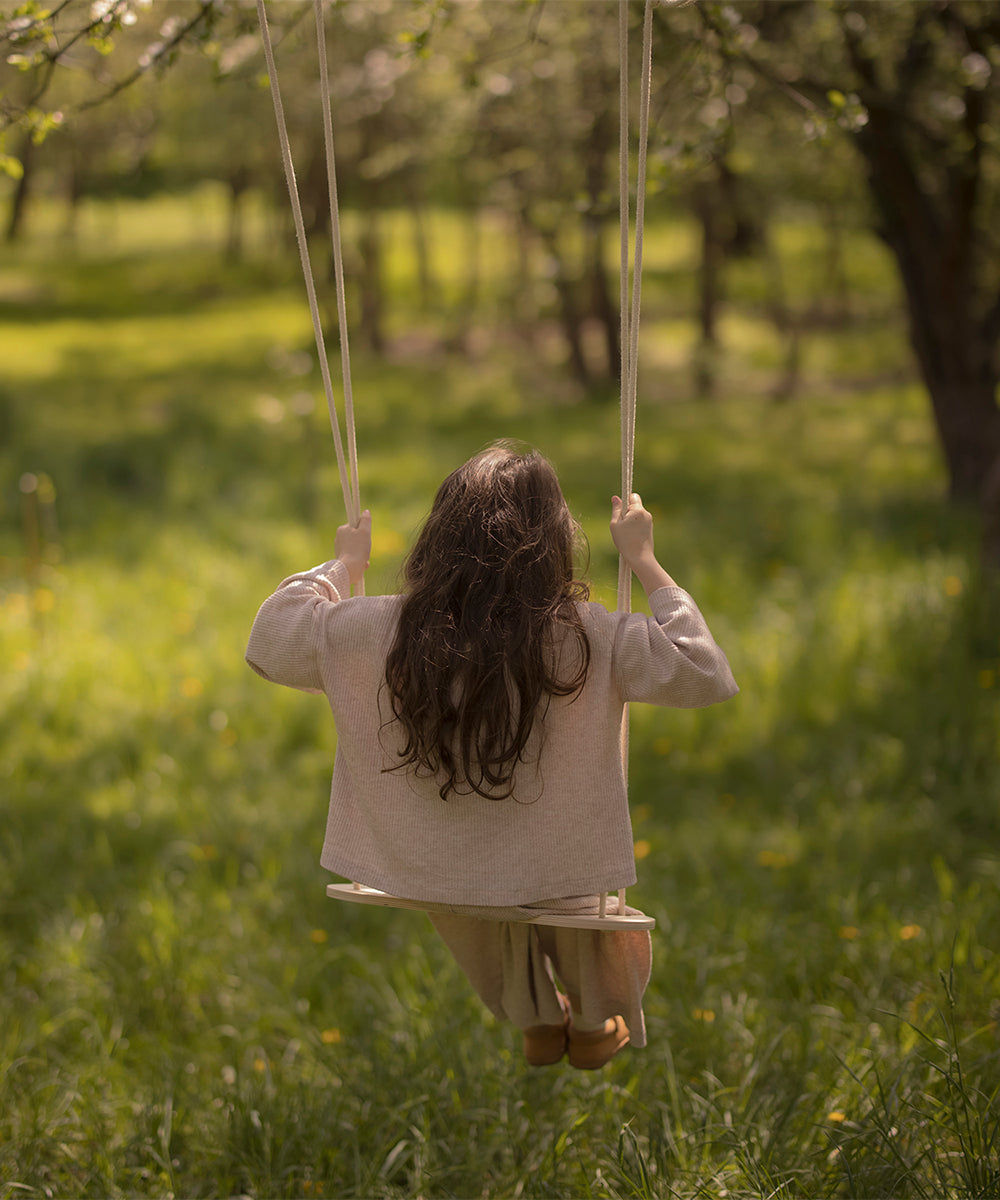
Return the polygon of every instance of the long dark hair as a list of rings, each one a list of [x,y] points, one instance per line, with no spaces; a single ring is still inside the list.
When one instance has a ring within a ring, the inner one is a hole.
[[[572,697],[583,687],[590,664],[590,647],[576,602],[589,598],[588,585],[574,579],[574,552],[580,537],[550,462],[533,450],[524,454],[502,443],[477,454],[442,482],[429,516],[404,566],[405,588],[395,640],[386,660],[385,678],[393,715],[402,726],[405,740],[394,770],[413,769],[418,775],[440,779],[439,796],[478,794],[494,800],[512,796],[514,770],[522,760],[536,718],[553,696]]]

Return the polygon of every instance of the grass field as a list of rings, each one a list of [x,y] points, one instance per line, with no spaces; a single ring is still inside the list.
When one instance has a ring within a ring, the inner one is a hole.
[[[1000,781],[1000,633],[975,570],[975,530],[947,507],[925,400],[909,371],[891,275],[874,247],[860,242],[852,259],[856,323],[805,336],[802,396],[781,406],[768,397],[781,356],[757,301],[761,281],[743,264],[734,276],[720,400],[700,405],[687,394],[691,244],[678,226],[651,231],[636,483],[656,515],[660,557],[699,601],[743,688],[735,702],[701,712],[634,711],[631,788],[640,883],[631,896],[657,918],[647,1050],[626,1052],[600,1074],[526,1068],[516,1032],[486,1015],[420,915],[332,905],[318,863],[335,732],[321,700],[265,685],[242,662],[255,607],[285,574],[328,557],[341,509],[325,407],[305,358],[312,337],[293,263],[258,255],[242,268],[219,263],[210,198],[93,212],[72,255],[48,237],[44,212],[32,239],[0,264],[0,855],[0,1196],[505,1197],[1000,1197]],[[474,362],[431,350],[355,362],[364,499],[377,521],[370,591],[392,589],[404,549],[442,475],[494,436],[519,436],[552,457],[589,536],[596,594],[612,599],[615,567],[606,532],[608,498],[618,485],[615,405],[577,400],[561,375],[496,337]],[[810,231],[790,229],[783,243],[798,291],[810,294]],[[397,329],[417,323],[403,250],[394,261]]]

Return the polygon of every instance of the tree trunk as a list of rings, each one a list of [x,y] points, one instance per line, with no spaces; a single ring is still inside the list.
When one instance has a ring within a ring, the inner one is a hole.
[[[722,216],[721,224],[723,231],[721,236],[725,249],[735,258],[748,258],[758,253],[764,246],[767,233],[765,220],[751,212],[747,204],[741,177],[731,168],[727,150],[719,155],[715,164],[717,175],[716,193],[718,207]]]
[[[724,247],[722,224],[715,184],[710,182],[696,189],[694,200],[695,211],[701,227],[702,249],[698,275],[698,292],[699,296],[698,317],[700,338],[695,357],[695,393],[701,399],[710,398],[714,393],[718,352],[717,319],[722,296],[722,274]]]
[[[560,317],[569,355],[571,373],[584,389],[589,389],[592,381],[583,346],[583,323],[574,282],[569,273],[556,231],[549,227],[539,227],[538,231],[551,257],[553,265],[553,282],[558,296]]]
[[[531,343],[534,326],[534,302],[532,298],[532,231],[524,209],[519,206],[511,211],[510,218],[515,252],[508,257],[512,268],[509,277],[509,294],[506,307],[515,316],[515,331]]]
[[[844,255],[843,225],[838,205],[826,200],[821,202],[825,235],[823,254],[823,271],[822,294],[815,302],[814,310],[822,319],[839,326],[850,323],[852,302]]]
[[[989,475],[1000,452],[1000,414],[996,404],[997,380],[994,373],[979,371],[966,360],[978,357],[980,331],[966,331],[963,336],[964,343],[943,349],[940,341],[927,339],[918,318],[911,314],[912,336],[917,354],[922,362],[924,378],[929,390],[936,425],[949,475],[949,494],[952,500],[982,504]]]
[[[22,175],[17,181],[11,202],[5,234],[5,241],[9,244],[15,243],[22,235],[32,183],[36,146],[30,134],[24,134],[17,154],[22,166]]]
[[[64,180],[65,186],[64,195],[66,206],[62,238],[71,248],[76,246],[78,238],[79,215],[85,188],[85,169],[81,161],[82,157],[71,151],[69,157],[67,170]]]
[[[872,103],[869,123],[857,139],[866,160],[873,195],[881,220],[880,234],[896,258],[905,294],[910,338],[928,393],[949,477],[950,498],[982,505],[987,479],[1000,452],[1000,411],[997,404],[996,336],[990,313],[984,312],[976,277],[981,252],[971,211],[954,195],[951,208],[940,211],[921,188],[918,173],[899,140],[892,113]]]
[[[801,374],[801,348],[800,325],[789,296],[779,250],[771,236],[764,241],[764,260],[768,287],[767,304],[775,329],[785,344],[785,360],[783,374],[773,389],[773,398],[779,402],[791,401],[798,392]]]
[[[309,155],[305,171],[301,175],[297,183],[305,230],[310,240],[328,233],[330,224],[329,193],[325,147],[321,138],[315,138],[310,141]]]
[[[363,228],[360,240],[361,270],[360,286],[361,298],[360,331],[363,341],[370,350],[377,355],[381,355],[386,347],[383,327],[384,311],[384,293],[382,275],[382,235],[378,210],[374,203],[369,203],[365,205]]]
[[[982,555],[983,563],[994,572],[1000,571],[1000,456],[998,456],[989,470],[983,490],[982,506],[983,518]]]
[[[429,312],[434,304],[436,289],[431,263],[430,241],[428,235],[425,205],[421,181],[415,170],[408,171],[404,181],[411,222],[412,242],[417,270],[418,286],[421,305],[424,312]]]
[[[594,72],[581,59],[578,80],[581,103],[591,111],[592,121],[584,145],[584,168],[587,208],[583,216],[585,272],[589,285],[589,310],[600,326],[604,342],[607,376],[610,381],[619,383],[621,376],[620,315],[618,303],[609,287],[604,252],[604,242],[608,213],[608,167],[616,147],[618,132],[613,104],[594,104],[595,96],[614,96],[617,86],[617,75],[609,71],[603,61]]]
[[[229,197],[228,222],[225,249],[225,259],[233,264],[242,261],[244,250],[243,200],[249,187],[249,173],[239,168],[228,175]]]
[[[455,310],[455,328],[448,340],[449,348],[466,353],[470,348],[470,338],[480,301],[482,265],[481,213],[478,206],[470,201],[462,209],[463,230],[462,279],[461,299]]]
[[[980,504],[987,478],[1000,451],[1000,411],[997,406],[998,377],[991,360],[995,348],[982,327],[974,318],[962,319],[960,309],[949,311],[941,290],[932,295],[925,291],[916,292],[906,289],[911,341],[931,400],[932,410],[949,478],[949,496],[954,500]],[[904,273],[913,270],[911,247],[899,265]]]
[[[587,258],[587,272],[590,278],[591,303],[594,315],[600,325],[605,345],[608,377],[611,381],[619,381],[621,376],[620,316],[618,305],[612,300],[604,259],[604,246],[605,224],[599,216],[587,215],[585,219],[585,242]]]

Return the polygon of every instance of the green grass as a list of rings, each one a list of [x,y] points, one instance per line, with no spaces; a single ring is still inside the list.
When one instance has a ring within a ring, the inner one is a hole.
[[[767,398],[774,366],[752,271],[736,272],[720,400],[699,405],[686,394],[691,323],[655,274],[649,288],[636,483],[656,515],[660,557],[701,602],[743,688],[735,702],[701,712],[634,711],[631,780],[640,881],[633,898],[657,917],[647,1050],[627,1052],[599,1075],[524,1067],[516,1032],[489,1019],[421,916],[331,905],[318,862],[335,734],[321,700],[266,686],[241,661],[255,607],[285,573],[327,556],[341,511],[325,406],[307,407],[317,377],[296,373],[311,333],[293,268],[261,253],[244,267],[221,266],[202,211],[158,200],[156,246],[142,248],[143,210],[120,205],[118,244],[85,241],[71,259],[31,242],[0,268],[5,367],[0,388],[0,855],[0,1196],[759,1197],[986,1197],[1000,1195],[997,1131],[1000,876],[998,787],[1000,635],[976,573],[974,528],[947,508],[925,400],[908,373],[890,277],[859,266],[857,296],[868,325],[808,334],[802,398],[779,407]],[[610,601],[615,567],[606,539],[607,496],[618,487],[615,407],[576,399],[562,376],[495,340],[493,351],[472,363],[442,354],[355,363],[364,497],[377,516],[372,591],[393,587],[404,548],[442,474],[493,436],[520,436],[550,453],[589,535],[596,592]],[[50,476],[57,494],[45,552],[25,557],[19,480],[26,471]],[[685,271],[684,229],[666,227],[650,240],[666,271]],[[808,298],[808,237],[789,233],[790,268]],[[398,327],[435,320],[399,304]],[[443,252],[453,226],[436,219]]]

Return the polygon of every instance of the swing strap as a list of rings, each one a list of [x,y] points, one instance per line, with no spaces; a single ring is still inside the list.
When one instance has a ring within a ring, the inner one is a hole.
[[[355,526],[359,523],[361,514],[353,399],[350,370],[350,360],[332,121],[325,41],[322,0],[314,0],[318,47],[325,148],[336,286],[346,425],[350,460],[350,474],[346,464],[338,414],[332,386],[321,320],[276,67],[267,19],[264,0],[257,0],[257,11],[277,127],[283,167],[290,200],[304,281],[311,315],[318,357],[329,413],[348,523]]]

